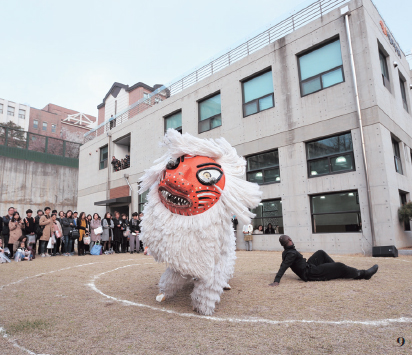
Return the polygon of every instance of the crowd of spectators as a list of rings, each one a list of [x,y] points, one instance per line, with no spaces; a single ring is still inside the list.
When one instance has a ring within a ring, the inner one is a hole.
[[[18,211],[10,207],[7,214],[0,219],[1,236],[0,241],[0,263],[9,262],[11,258],[16,261],[31,260],[36,259],[36,254],[42,257],[61,256],[74,256],[76,250],[78,257],[89,253],[93,254],[97,249],[101,254],[124,253],[128,252],[132,253],[144,251],[143,246],[139,238],[141,220],[143,213],[132,213],[132,219],[128,219],[127,215],[115,212],[113,217],[108,211],[103,218],[96,213],[92,215],[69,210],[66,212],[54,210],[47,206],[44,210],[38,210],[36,216],[33,216],[33,210],[27,209],[25,217],[21,216]]]
[[[113,166],[113,171],[118,171],[129,168],[130,166],[130,155],[126,155],[124,159],[118,159],[114,156],[113,155],[111,163]]]

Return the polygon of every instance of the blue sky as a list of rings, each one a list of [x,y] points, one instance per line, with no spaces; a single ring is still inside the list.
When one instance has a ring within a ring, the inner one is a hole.
[[[115,80],[130,85],[140,81],[152,85],[157,83],[165,84],[272,22],[279,16],[288,13],[301,4],[303,0],[211,0],[207,1],[169,0],[144,1],[130,0],[73,0],[69,1],[29,0],[0,0],[2,17],[0,24],[1,45],[0,58],[0,97],[6,99],[40,108],[52,103],[97,116],[97,106]],[[410,53],[412,49],[412,0],[373,0],[405,53]]]

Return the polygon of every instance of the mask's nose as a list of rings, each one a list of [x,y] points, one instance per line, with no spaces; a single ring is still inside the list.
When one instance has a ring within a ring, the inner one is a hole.
[[[174,170],[170,170],[166,171],[165,183],[174,189],[183,193],[188,194],[194,186],[188,180],[191,170],[189,166],[181,164],[178,168]]]

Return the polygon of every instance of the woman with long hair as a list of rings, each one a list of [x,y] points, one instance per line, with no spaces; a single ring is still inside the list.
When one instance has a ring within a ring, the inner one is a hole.
[[[113,221],[109,212],[106,212],[106,213],[102,222],[103,232],[101,239],[103,243],[103,249],[104,251],[108,251],[111,247],[111,242],[114,225]]]
[[[70,231],[75,228],[72,210],[68,210],[64,218],[62,218],[62,222],[61,224],[62,228],[63,236],[64,254],[61,254],[67,256],[71,256],[71,249],[73,241],[70,238]]]
[[[91,251],[95,243],[98,241],[100,242],[101,238],[101,233],[97,234],[94,230],[102,226],[100,219],[100,217],[98,213],[94,213],[93,216],[93,218],[90,223],[90,228],[91,234],[90,232],[91,239],[89,249]]]
[[[76,224],[78,231],[79,229],[78,249],[78,256],[85,255],[85,251],[84,238],[86,234],[87,225],[87,221],[85,212],[81,212],[77,220]]]
[[[24,228],[24,222],[20,217],[19,213],[14,211],[12,219],[9,221],[9,225],[10,235],[8,243],[8,247],[10,251],[10,257],[12,257],[14,252],[17,250],[19,238],[23,235],[22,231]]]
[[[113,235],[114,249],[115,253],[119,253],[120,245],[122,241],[123,235],[121,228],[122,221],[121,221],[119,212],[115,211],[113,220],[114,226],[113,232],[114,236]]]

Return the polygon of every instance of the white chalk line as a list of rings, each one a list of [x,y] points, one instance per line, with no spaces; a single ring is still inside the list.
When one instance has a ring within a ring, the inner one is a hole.
[[[109,260],[98,262],[92,262],[90,263],[77,265],[60,269],[38,274],[31,276],[27,276],[17,281],[4,285],[0,286],[0,291],[6,287],[14,285],[22,282],[28,279],[54,273],[80,267],[101,263],[116,262],[133,261],[136,259],[127,259],[123,260]],[[48,354],[38,354],[18,344],[16,340],[11,338],[9,336],[4,328],[0,326],[0,333],[3,337],[5,339],[15,347],[31,355],[50,355]],[[155,263],[150,263],[153,264]]]
[[[354,324],[373,326],[384,326],[396,323],[412,323],[412,318],[403,317],[395,319],[387,319],[372,321],[354,321],[350,320],[336,321],[303,320],[286,320],[280,321],[260,318],[252,319],[230,318],[223,318],[211,316],[207,316],[191,313],[182,313],[164,308],[161,308],[122,299],[111,296],[104,293],[96,287],[95,282],[100,276],[128,267],[142,265],[140,264],[130,264],[95,275],[89,284],[87,284],[91,289],[106,298],[130,306],[136,306],[179,316],[187,318],[194,318],[219,322],[244,323],[261,323],[274,325],[300,323],[318,324],[339,325],[356,325]]]

